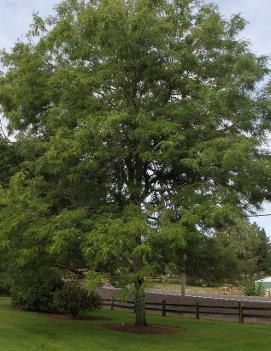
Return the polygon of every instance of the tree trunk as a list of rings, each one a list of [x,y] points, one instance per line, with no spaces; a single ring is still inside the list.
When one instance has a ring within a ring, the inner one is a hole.
[[[143,282],[142,279],[137,279],[137,281],[135,283],[135,308],[136,320],[135,325],[138,326],[147,326],[146,318],[145,305],[145,294],[144,290],[142,286]]]
[[[185,300],[186,290],[186,276],[185,272],[182,272],[181,275],[181,304],[184,304]]]

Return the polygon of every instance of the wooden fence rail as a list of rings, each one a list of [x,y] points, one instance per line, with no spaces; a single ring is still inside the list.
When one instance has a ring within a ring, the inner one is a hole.
[[[201,305],[198,301],[194,304],[183,304],[167,303],[165,299],[160,302],[146,302],[145,307],[146,311],[159,312],[163,317],[167,317],[167,313],[176,314],[191,314],[195,316],[195,318],[199,320],[201,314],[208,315],[234,316],[238,317],[240,323],[244,323],[246,318],[260,318],[271,319],[271,307],[253,306],[245,306],[242,301],[237,304],[239,305],[220,306],[222,305]],[[135,308],[134,301],[123,301],[119,300],[112,298],[114,299],[102,299],[102,306],[109,308],[113,310],[117,308],[125,309],[134,311]],[[265,312],[264,314],[254,313],[252,312]]]

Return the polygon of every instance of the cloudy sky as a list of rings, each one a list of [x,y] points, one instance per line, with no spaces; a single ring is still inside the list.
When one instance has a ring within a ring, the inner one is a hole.
[[[271,0],[213,0],[213,2],[219,5],[223,14],[228,17],[233,13],[241,13],[250,22],[245,32],[244,30],[243,36],[251,41],[253,47],[258,53],[271,54],[271,48],[268,44],[270,40],[271,28],[270,16],[271,10]],[[31,22],[32,12],[38,12],[42,15],[47,15],[52,13],[54,7],[58,0],[0,0],[0,47],[10,47],[17,39],[21,37],[22,33],[26,32]]]
[[[271,31],[271,22],[270,18],[271,8],[271,0],[214,0],[213,2],[219,5],[222,13],[227,17],[234,13],[241,13],[249,23],[246,29],[241,36],[249,40],[254,51],[258,54],[264,54],[271,55],[271,47],[270,43]],[[23,33],[27,32],[29,26],[31,22],[32,12],[38,12],[43,16],[50,14],[58,0],[0,0],[0,49],[5,48],[10,48],[16,40],[22,38]],[[268,234],[271,236],[271,217],[255,219],[257,223],[265,228]],[[266,205],[264,209],[264,213],[271,213],[271,206]]]

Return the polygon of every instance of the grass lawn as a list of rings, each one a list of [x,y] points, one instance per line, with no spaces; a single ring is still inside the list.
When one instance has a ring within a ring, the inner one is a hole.
[[[220,289],[222,288],[214,287],[209,287],[193,286],[187,285],[186,289],[186,293],[197,294],[204,293],[209,294],[207,293],[216,294],[220,294],[224,292]],[[179,292],[181,291],[181,284],[173,283],[160,283],[156,282],[154,283],[150,283],[149,288],[152,288],[161,289]],[[233,288],[231,295],[242,295],[242,290],[237,288]]]
[[[209,287],[191,286],[187,285],[186,288],[186,292],[189,293],[219,293],[219,288],[215,287]],[[164,282],[166,283],[160,283],[156,282],[154,283],[150,283],[150,288],[163,289],[168,290],[181,292],[181,284],[174,283],[170,283]]]
[[[178,325],[184,328],[178,335],[162,336],[137,335],[105,330],[102,324],[110,322],[100,321],[85,321],[59,320],[50,318],[46,315],[18,311],[11,309],[7,298],[0,298],[0,351],[108,351],[180,351],[247,351],[270,350],[271,340],[271,325],[254,325],[207,321],[200,321],[169,317],[165,318],[153,316],[149,317],[149,322]],[[134,315],[126,313],[106,311],[94,312],[94,315],[109,317],[118,322],[132,322]]]

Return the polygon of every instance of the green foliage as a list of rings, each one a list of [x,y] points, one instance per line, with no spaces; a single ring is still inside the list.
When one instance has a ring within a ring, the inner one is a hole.
[[[24,310],[33,311],[49,311],[54,310],[53,299],[53,295],[56,290],[61,288],[62,284],[61,280],[58,274],[53,270],[49,268],[45,267],[26,267],[23,269],[18,269],[13,272],[10,289],[11,298],[14,305]]]
[[[271,248],[270,241],[264,230],[260,228],[255,224],[251,224],[246,220],[239,220],[230,226],[226,226],[216,233],[216,241],[226,250],[230,251],[236,258],[238,262],[239,272],[240,274],[252,276],[253,274],[262,275],[269,275],[271,267]]]
[[[10,294],[10,290],[11,280],[8,273],[4,271],[5,272],[0,273],[0,295],[8,295]]]
[[[65,283],[61,290],[56,291],[54,294],[54,306],[59,309],[71,314],[75,317],[81,312],[88,311],[100,308],[101,304],[101,301],[99,296],[93,292],[90,295],[80,282],[72,281]]]
[[[17,151],[17,147],[1,137],[1,132],[0,134],[0,187],[4,187],[8,185],[9,178],[14,174],[18,168],[17,168],[20,161],[20,158]],[[1,124],[0,122],[0,126],[1,128]]]
[[[260,282],[258,283],[255,282],[255,276],[250,276],[245,279],[243,291],[246,296],[265,296],[265,291],[263,283]]]
[[[101,285],[107,281],[106,278],[105,274],[99,272],[91,271],[90,271],[85,274],[84,282],[83,285],[89,294],[91,294]]]
[[[155,253],[164,259],[157,265],[157,270],[160,274],[169,273],[179,276],[183,271],[186,275],[188,280],[194,282],[204,281],[209,286],[218,286],[218,285],[230,282],[235,282],[240,276],[242,272],[238,258],[232,250],[221,243],[221,241],[213,236],[209,236],[198,233],[191,233],[184,235],[186,244],[184,246],[174,250],[174,256],[172,256],[172,250],[170,250],[170,244],[167,240],[163,241],[158,240],[155,244]]]
[[[178,252],[183,253],[191,237],[213,234],[233,224],[249,211],[259,207],[264,199],[271,200],[271,170],[270,155],[263,148],[271,121],[270,83],[263,84],[269,73],[268,58],[254,55],[246,42],[239,39],[246,22],[238,15],[228,21],[222,17],[216,7],[196,1],[147,1],[143,0],[117,1],[100,0],[94,1],[67,0],[60,3],[55,14],[46,20],[35,16],[28,43],[18,42],[11,51],[2,53],[1,61],[5,69],[0,78],[0,98],[1,110],[7,119],[10,132],[17,131],[16,151],[20,157],[18,167],[12,168],[11,177],[2,175],[8,185],[1,189],[0,205],[1,217],[0,230],[1,246],[7,257],[8,265],[26,266],[35,257],[48,257],[43,266],[57,268],[60,275],[69,274],[82,277],[82,272],[93,271],[109,273],[116,285],[133,289],[142,295],[145,276],[156,269],[164,261],[179,267],[184,264],[178,258]],[[222,269],[226,267],[228,251],[221,246],[215,249],[216,242],[208,241],[201,250],[201,257],[208,257],[209,266],[213,267],[212,262],[223,262]],[[192,262],[195,253],[187,249]],[[155,251],[166,242],[166,249]]]

